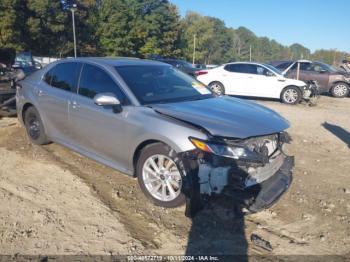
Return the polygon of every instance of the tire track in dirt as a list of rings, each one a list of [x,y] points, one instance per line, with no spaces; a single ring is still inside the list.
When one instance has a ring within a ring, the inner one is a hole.
[[[107,167],[88,159],[61,146],[53,143],[45,146],[36,146],[31,144],[28,140],[23,130],[17,125],[11,125],[1,132],[0,146],[4,147],[8,150],[17,152],[27,157],[31,157],[35,160],[49,162],[69,171],[74,175],[78,177],[91,188],[92,193],[106,205],[116,217],[125,227],[132,237],[140,241],[146,249],[156,250],[162,247],[163,238],[175,238],[180,236],[182,231],[186,235],[188,228],[183,222],[187,220],[184,216],[183,210],[166,210],[162,208],[153,206],[143,195],[141,191],[137,188],[136,180]],[[169,232],[159,239],[159,235],[163,234],[168,231]],[[172,218],[168,219],[169,213],[172,213]]]

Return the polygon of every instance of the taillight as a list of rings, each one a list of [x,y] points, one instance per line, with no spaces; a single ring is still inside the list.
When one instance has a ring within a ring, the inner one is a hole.
[[[208,73],[208,71],[202,70],[196,72],[196,76],[204,75]]]

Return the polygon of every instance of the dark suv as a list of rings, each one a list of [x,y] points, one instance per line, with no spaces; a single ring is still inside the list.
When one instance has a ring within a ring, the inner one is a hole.
[[[297,61],[278,61],[270,62],[270,64],[282,71],[285,76],[291,78],[302,80],[304,81],[313,80],[317,81],[319,88],[320,93],[329,93],[336,97],[345,97],[349,95],[350,81],[350,74],[348,73],[339,71],[333,67],[327,64],[321,62],[315,61],[315,62],[307,60],[299,60]],[[299,73],[297,72],[299,67]]]
[[[197,68],[190,63],[184,60],[173,59],[167,58],[163,58],[161,59],[157,59],[158,61],[166,63],[171,65],[175,67],[181,71],[189,75],[194,77],[196,76],[196,72],[200,70],[201,69]]]

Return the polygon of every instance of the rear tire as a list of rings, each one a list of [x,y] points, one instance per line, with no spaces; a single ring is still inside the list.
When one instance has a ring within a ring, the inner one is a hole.
[[[222,83],[221,83],[217,81],[211,83],[210,82],[209,87],[212,91],[213,92],[218,95],[221,96],[221,95],[225,95],[225,89]]]
[[[331,91],[332,96],[338,98],[343,98],[349,95],[349,85],[345,83],[341,82],[337,83],[332,87],[330,91]]]
[[[299,88],[294,86],[291,86],[284,88],[281,94],[281,99],[283,103],[290,104],[298,104],[300,101],[302,97],[302,94]]]
[[[185,202],[185,197],[181,190],[182,190],[182,174],[178,166],[175,152],[168,146],[161,143],[156,143],[147,146],[142,150],[138,159],[136,167],[136,172],[140,188],[143,192],[155,205],[168,208],[174,208],[184,204]]]
[[[31,106],[24,112],[24,122],[27,133],[29,138],[33,144],[42,145],[46,144],[50,142],[47,137],[44,128],[42,121],[40,117],[39,113],[35,107]]]

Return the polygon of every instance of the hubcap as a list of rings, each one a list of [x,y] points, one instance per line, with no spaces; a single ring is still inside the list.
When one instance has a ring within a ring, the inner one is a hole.
[[[222,92],[222,87],[218,84],[213,84],[210,86],[212,91],[218,95],[222,95],[223,91]]]
[[[30,120],[29,123],[29,134],[31,138],[35,140],[36,139],[40,136],[40,123],[37,118],[33,116]]]
[[[149,193],[155,198],[162,201],[171,201],[178,197],[181,192],[182,182],[181,175],[174,161],[170,158],[164,155],[153,155],[147,159],[143,165],[142,174],[143,181]]]
[[[346,94],[347,90],[347,86],[346,86],[343,84],[339,84],[335,86],[334,89],[334,94],[337,96],[344,96]]]
[[[298,94],[296,90],[292,89],[287,89],[284,93],[283,95],[284,99],[287,103],[294,103],[296,102],[298,98]]]

